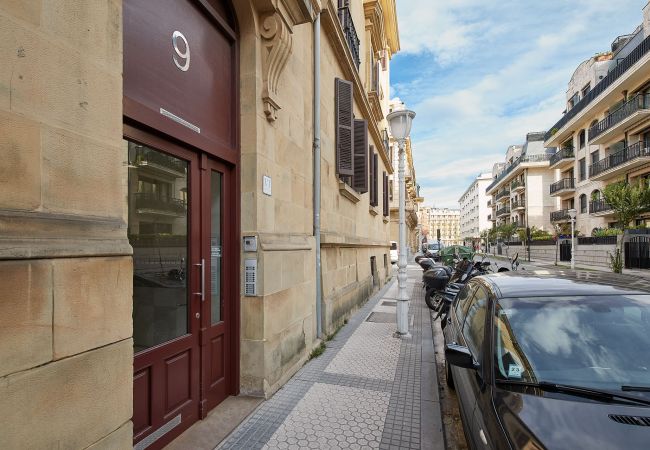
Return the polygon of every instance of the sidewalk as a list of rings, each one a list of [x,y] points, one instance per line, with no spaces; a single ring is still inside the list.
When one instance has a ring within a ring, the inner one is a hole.
[[[430,314],[424,302],[420,279],[422,271],[417,265],[410,265],[407,270],[408,277],[407,288],[412,295],[409,310],[409,327],[412,337],[403,339],[393,337],[396,327],[397,282],[395,278],[361,308],[328,344],[325,352],[305,365],[293,378],[270,399],[262,404],[219,445],[218,449],[340,449],[362,449],[369,448],[392,449],[445,449],[444,445]]]
[[[530,264],[526,258],[527,256],[520,253],[519,261],[521,262],[522,266],[541,269],[570,270],[570,262],[564,261],[558,261],[557,264],[553,260],[531,259]],[[577,270],[599,271],[603,272],[612,273],[612,270],[608,267],[592,265],[588,265],[580,263],[576,263],[575,268]],[[636,269],[631,269],[623,268],[623,274],[635,276],[646,279],[650,279],[650,270]],[[491,254],[487,254],[490,258],[508,261],[509,257],[505,255],[495,255]]]

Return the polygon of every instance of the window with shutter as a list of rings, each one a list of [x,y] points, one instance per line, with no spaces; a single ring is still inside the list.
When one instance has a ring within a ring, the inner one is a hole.
[[[384,170],[383,175],[383,216],[387,217],[389,214],[388,187],[388,176]]]
[[[353,87],[351,82],[338,78],[335,80],[336,126],[336,170],[340,177],[345,179],[354,175],[353,164],[353,95]]]
[[[354,173],[352,183],[352,187],[358,192],[362,194],[368,192],[368,176],[369,172],[368,167],[368,126],[366,120],[354,119],[354,139],[353,150],[354,158],[353,165]]]
[[[376,202],[375,197],[375,192],[373,187],[375,182],[374,180],[375,176],[374,169],[374,148],[371,144],[368,148],[369,175],[369,189],[370,197],[369,202],[371,206],[374,206]]]
[[[373,196],[374,203],[372,203],[372,206],[378,206],[378,155],[374,151],[373,145],[369,147],[373,150],[373,159],[372,166],[373,178],[372,176],[373,182],[371,188],[373,191]]]

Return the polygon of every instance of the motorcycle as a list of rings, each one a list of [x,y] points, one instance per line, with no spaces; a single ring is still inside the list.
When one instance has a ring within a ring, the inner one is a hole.
[[[425,295],[425,301],[430,309],[435,311],[439,311],[442,304],[445,300],[452,300],[467,281],[475,276],[486,274],[490,271],[490,263],[484,261],[485,257],[480,261],[472,261],[465,259],[460,260],[456,255],[454,259],[455,265],[454,269],[448,266],[436,267],[424,273],[423,278],[426,290]]]
[[[497,263],[495,261],[494,264],[497,268],[497,272],[517,271],[519,268],[520,264],[518,260],[518,253],[519,252],[515,253],[514,257],[509,258],[509,260],[510,268],[504,267],[499,267]],[[521,270],[525,270],[524,266],[523,268],[522,266]]]

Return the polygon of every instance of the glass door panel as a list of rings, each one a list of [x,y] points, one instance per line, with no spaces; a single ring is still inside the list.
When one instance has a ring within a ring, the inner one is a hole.
[[[210,186],[211,195],[210,206],[211,211],[210,234],[210,256],[211,290],[211,324],[218,324],[222,319],[221,277],[222,273],[221,267],[222,253],[222,182],[222,173],[213,170],[211,171]]]
[[[127,141],[128,156],[128,237],[133,249],[133,327],[134,349],[136,353],[179,337],[188,333],[189,296],[187,283],[188,241],[188,162],[138,143]]]

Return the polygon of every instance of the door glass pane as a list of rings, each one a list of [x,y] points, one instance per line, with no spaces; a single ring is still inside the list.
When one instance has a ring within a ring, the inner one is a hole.
[[[186,278],[188,255],[188,223],[187,208],[188,166],[187,162],[146,146],[126,141],[128,156],[128,236],[133,249],[133,323],[134,351],[138,352],[186,334],[188,330],[188,294]]]
[[[222,183],[222,174],[212,170],[210,183],[211,189],[211,226],[210,239],[211,297],[211,323],[215,324],[221,321],[221,265],[222,251],[221,228],[221,205]]]

